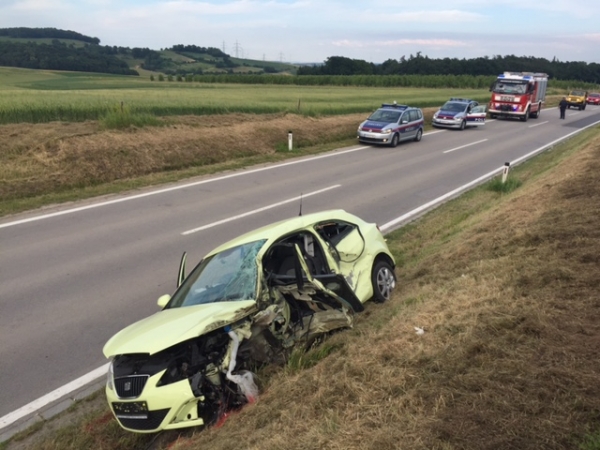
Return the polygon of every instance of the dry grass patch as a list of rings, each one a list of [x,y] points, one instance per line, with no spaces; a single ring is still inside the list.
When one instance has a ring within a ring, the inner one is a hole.
[[[278,148],[287,147],[288,130],[294,131],[294,147],[305,147],[352,137],[362,114],[317,119],[287,114],[269,115],[254,115],[234,114],[223,116],[191,116],[178,119],[178,123],[159,127],[130,128],[125,130],[102,130],[96,122],[72,124],[8,125],[0,126],[0,199],[6,200],[30,197],[77,188],[83,188],[146,175],[183,169],[198,166],[206,166],[251,156],[275,155]]]

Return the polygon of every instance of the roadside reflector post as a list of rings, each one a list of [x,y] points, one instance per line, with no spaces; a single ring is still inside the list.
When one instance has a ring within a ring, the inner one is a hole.
[[[291,130],[288,133],[288,150],[291,151],[292,151],[293,145],[293,134]]]
[[[510,167],[510,162],[505,162],[503,170],[502,178],[502,182],[503,184],[506,182]]]

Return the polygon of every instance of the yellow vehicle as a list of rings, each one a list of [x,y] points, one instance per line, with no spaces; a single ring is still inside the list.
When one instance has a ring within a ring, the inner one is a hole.
[[[584,110],[586,107],[588,94],[586,90],[575,89],[570,92],[566,99],[568,103],[568,108],[576,107],[580,110]]]
[[[319,336],[352,326],[354,314],[364,310],[363,303],[369,300],[380,303],[389,299],[396,283],[394,271],[395,263],[382,234],[376,226],[342,210],[330,210],[288,219],[250,232],[216,248],[200,261],[186,278],[185,273],[185,253],[178,271],[178,288],[172,296],[167,294],[159,298],[160,311],[120,331],[106,343],[103,354],[111,360],[106,389],[107,400],[120,425],[127,430],[143,433],[213,424],[229,411],[237,409],[256,398],[258,389],[253,380],[253,371],[265,364],[283,364],[293,347],[309,347]]]

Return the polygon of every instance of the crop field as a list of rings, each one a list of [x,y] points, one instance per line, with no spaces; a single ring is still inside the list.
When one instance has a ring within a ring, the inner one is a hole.
[[[490,93],[485,89],[447,89],[368,87],[222,84],[169,81],[152,81],[147,77],[127,77],[123,76],[0,68],[0,124],[28,122],[37,123],[56,121],[74,121],[97,120],[123,104],[133,113],[149,114],[157,116],[196,115],[239,113],[263,114],[288,112],[312,117],[371,112],[383,102],[395,101],[423,107],[439,105],[452,96],[467,97],[486,102]]]

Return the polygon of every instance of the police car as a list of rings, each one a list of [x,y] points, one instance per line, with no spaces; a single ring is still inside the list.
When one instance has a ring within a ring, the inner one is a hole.
[[[462,98],[451,98],[433,115],[432,122],[432,126],[442,128],[454,128],[462,130],[470,126],[479,126],[485,124],[486,111],[484,106],[473,100]]]
[[[395,147],[402,141],[409,140],[420,141],[423,134],[424,123],[423,114],[421,109],[404,105],[400,105],[395,102],[391,104],[385,103],[371,115],[368,119],[360,124],[357,131],[357,137],[359,142],[369,144],[380,144]]]

